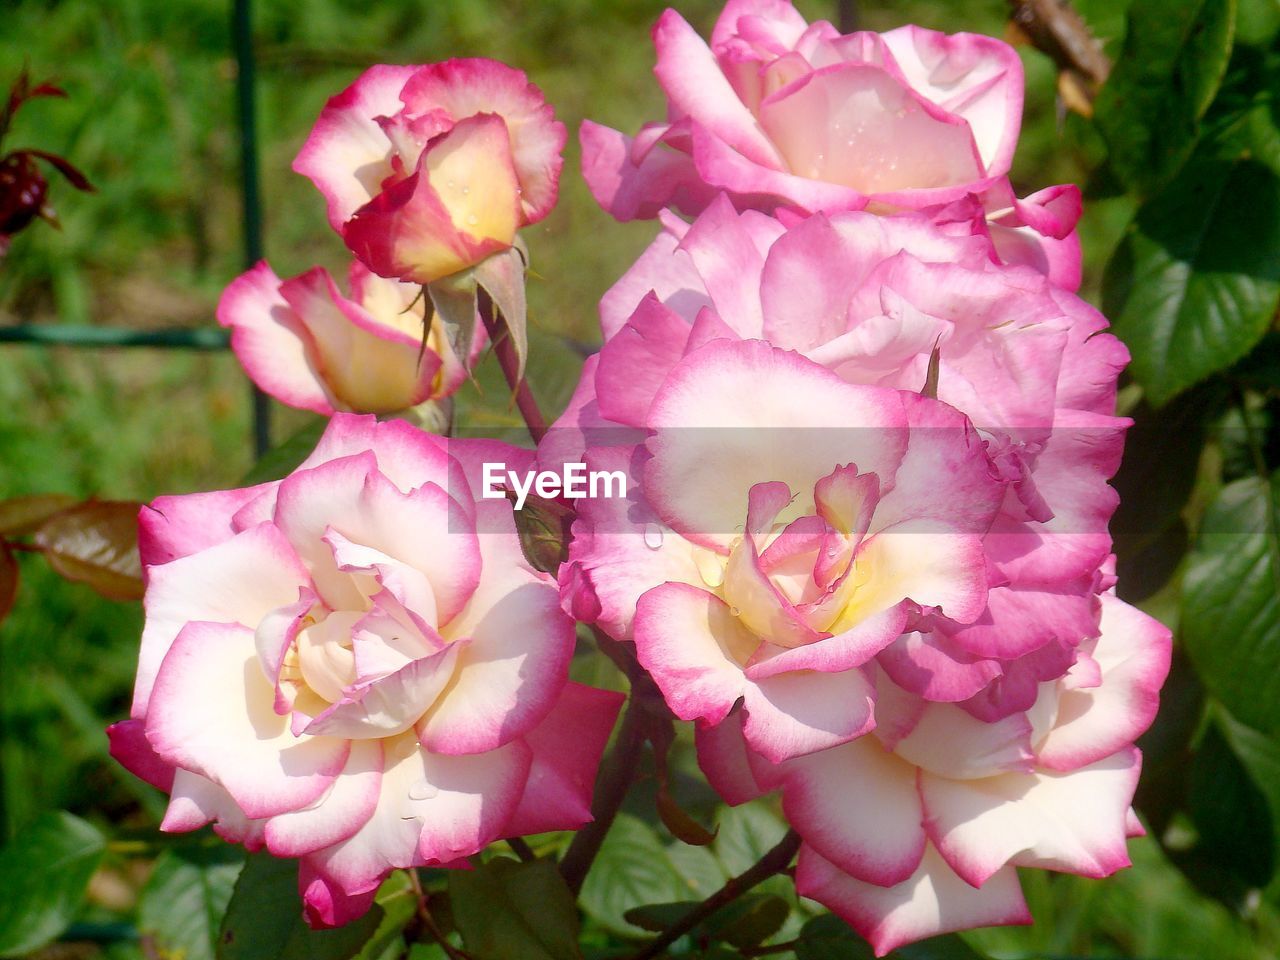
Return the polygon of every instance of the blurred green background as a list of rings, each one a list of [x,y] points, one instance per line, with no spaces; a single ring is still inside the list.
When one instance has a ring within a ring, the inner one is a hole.
[[[36,100],[22,110],[5,147],[31,146],[63,154],[87,173],[99,193],[79,194],[53,178],[51,195],[63,229],[37,224],[18,237],[0,267],[0,325],[61,323],[144,328],[209,326],[221,288],[241,269],[238,142],[227,0],[6,0],[0,19],[0,84],[7,86],[27,62],[35,79],[57,81],[70,98]],[[531,282],[532,383],[548,413],[559,412],[576,380],[580,357],[566,341],[596,340],[595,301],[653,236],[653,223],[618,225],[596,208],[578,174],[577,125],[586,116],[628,131],[662,113],[647,31],[665,4],[659,0],[377,0],[272,0],[255,9],[266,254],[282,277],[319,263],[343,272],[345,248],[326,225],[321,197],[288,167],[325,100],[374,62],[424,62],[462,55],[494,56],[526,69],[572,131],[559,207],[526,234],[538,277]],[[147,500],[157,495],[233,486],[251,466],[251,414],[247,382],[229,353],[0,345],[0,498],[46,491]],[[39,557],[24,557],[18,605],[0,629],[0,835],[15,836],[43,810],[67,809],[98,823],[150,836],[159,811],[157,796],[108,760],[103,726],[126,714],[142,614],[136,605],[112,604],[48,574]],[[1280,920],[1265,901],[1239,913],[1197,893],[1151,841],[1137,841],[1134,869],[1102,883],[1036,874],[1026,885],[1038,922],[1032,929],[975,933],[972,942],[998,956],[1267,957],[1280,945]],[[1061,181],[1083,182],[1103,152],[1089,126],[1059,112],[1051,64],[1025,47],[1027,112],[1013,179],[1021,194]],[[865,0],[857,5],[861,26],[881,30],[911,22],[938,29],[1005,34],[1004,0]],[[1089,203],[1082,229],[1086,250],[1086,295],[1095,300],[1101,269],[1132,210],[1122,198]],[[90,908],[105,917],[128,917],[147,863],[117,855],[94,882]],[[502,429],[515,423],[489,364],[484,394],[469,385],[460,400],[464,423]],[[1099,36],[1110,43],[1123,31],[1124,0],[1077,3]],[[720,6],[718,0],[688,0],[677,6],[705,35]],[[309,416],[275,407],[277,440],[306,425]],[[837,18],[835,2],[798,2],[809,19]],[[111,953],[140,957],[136,944]]]

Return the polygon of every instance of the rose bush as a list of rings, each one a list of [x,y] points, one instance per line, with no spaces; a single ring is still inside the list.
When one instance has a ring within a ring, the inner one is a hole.
[[[1080,191],[1056,186],[1019,200],[1008,178],[1020,122],[1023,80],[1018,56],[999,40],[913,28],[842,36],[827,23],[807,24],[785,0],[729,0],[707,44],[672,10],[654,30],[668,119],[632,139],[589,122],[583,127],[584,171],[594,195],[616,218],[658,217],[658,236],[601,300],[602,345],[551,432],[526,382],[526,251],[516,231],[546,215],[556,198],[565,131],[524,73],[486,59],[370,69],[326,106],[294,165],[325,194],[330,221],[356,256],[347,296],[320,267],[284,281],[263,261],[228,286],[217,312],[243,365],[261,387],[286,402],[334,418],[314,453],[284,479],[240,490],[157,499],[140,517],[147,614],[131,718],[110,728],[113,755],[171,796],[162,829],[212,827],[226,839],[300,861],[299,886],[311,925],[336,926],[364,913],[391,870],[473,866],[447,882],[454,928],[439,929],[429,912],[445,881],[419,877],[417,931],[477,958],[578,939],[580,916],[622,937],[669,908],[637,911],[593,863],[654,857],[689,865],[642,827],[606,837],[634,782],[654,781],[653,819],[719,861],[711,808],[685,810],[675,720],[691,721],[698,764],[721,798],[781,814],[792,829],[722,892],[672,922],[639,954],[656,955],[688,933],[703,949],[719,938],[750,954],[788,949],[787,901],[763,893],[756,940],[728,939],[714,921],[716,909],[793,862],[796,890],[842,916],[882,955],[916,939],[969,927],[1030,922],[1016,870],[1028,866],[1100,878],[1128,864],[1127,840],[1143,831],[1131,806],[1141,761],[1134,743],[1152,721],[1170,661],[1170,631],[1116,596],[1112,487],[1130,420],[1116,416],[1117,382],[1130,357],[1100,314],[1078,297]],[[484,346],[475,327],[482,322],[537,451],[482,440],[450,440],[342,411],[395,414],[457,390]],[[591,669],[585,624],[634,694],[599,783],[595,775],[623,698],[568,681],[569,670]],[[564,492],[570,464],[612,478],[599,497]],[[579,835],[508,845],[523,864],[481,853],[497,839],[581,828]],[[488,484],[495,473],[519,489],[517,510]]]
[[[1079,245],[1073,231],[1081,209],[1076,188],[1060,185],[1019,201],[1006,179],[1022,122],[1023,70],[1015,50],[995,39],[971,34],[946,35],[910,25],[884,34],[866,32],[842,35],[826,21],[809,25],[787,0],[731,0],[717,19],[709,47],[677,12],[667,9],[654,28],[657,78],[668,100],[668,121],[649,123],[633,138],[589,121],[582,126],[583,173],[600,205],[620,220],[653,216],[669,204],[694,215],[724,191],[742,208],[832,212],[842,210],[924,210],[966,232],[990,233],[1003,259],[1033,264],[1070,289],[1079,285]]]
[[[172,794],[162,829],[186,832],[211,822],[224,838],[301,860],[299,881],[310,920],[329,926],[365,912],[381,880],[395,867],[453,864],[501,837],[576,827],[587,821],[595,769],[619,706],[620,696],[566,682],[574,625],[558,610],[555,584],[524,562],[506,500],[476,500],[481,458],[521,462],[520,450],[485,441],[442,441],[402,423],[338,415],[309,459],[284,480],[239,490],[159,499],[140,516],[147,613],[131,718],[111,728],[112,754],[141,777]]]
[[[493,60],[469,58],[422,66],[374,66],[327,103],[293,167],[311,179],[326,198],[330,223],[360,260],[379,275],[422,285],[458,272],[514,245],[518,228],[542,220],[555,204],[566,132],[539,91],[522,72]]]
[[[418,287],[377,276],[355,260],[349,271],[350,299],[341,293],[329,273],[320,266],[282,282],[264,260],[231,283],[224,291],[217,310],[218,322],[232,330],[231,346],[243,368],[258,387],[284,404],[326,415],[338,412],[391,413],[452,395],[465,380],[469,368],[487,341],[477,336],[470,355],[460,358],[437,324],[430,327],[424,345],[425,306]]]

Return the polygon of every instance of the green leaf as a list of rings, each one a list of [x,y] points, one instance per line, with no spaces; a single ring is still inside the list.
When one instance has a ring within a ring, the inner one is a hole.
[[[250,856],[236,883],[221,928],[216,955],[219,960],[345,960],[356,955],[378,927],[382,918],[382,910],[376,905],[363,917],[337,929],[314,930],[307,926],[297,885],[297,861],[275,858],[264,852]]]
[[[1176,852],[1172,858],[1200,889],[1237,910],[1244,910],[1251,890],[1265,887],[1273,874],[1275,846],[1272,835],[1272,820],[1267,802],[1241,762],[1234,754],[1218,725],[1210,725],[1197,748],[1190,767],[1187,809],[1197,833],[1197,843],[1189,850]]]
[[[709,848],[677,843],[666,848],[667,856],[686,884],[686,893],[700,898],[704,898],[718,891],[729,878],[728,872]]]
[[[1223,85],[1203,122],[1202,141],[1196,152],[1224,160],[1253,159],[1280,175],[1280,95],[1280,50],[1273,51],[1238,45],[1233,54]]]
[[[0,956],[14,956],[27,953],[51,942],[65,930],[74,918],[83,900],[88,884],[105,852],[105,840],[98,830],[86,822],[66,812],[60,811],[45,814],[21,830],[13,841],[0,849],[0,889],[6,892],[0,899]]]
[[[1237,0],[1236,43],[1263,46],[1271,43],[1280,31],[1280,0]]]
[[[801,930],[795,949],[796,960],[872,960],[874,954],[870,946],[841,919],[833,914],[823,914],[808,921]],[[948,934],[913,943],[899,948],[888,955],[887,960],[984,960],[984,955],[976,951],[955,934]]]
[[[1191,164],[1172,184],[1142,207],[1107,268],[1104,284],[1104,310],[1114,319],[1114,331],[1129,347],[1133,356],[1132,373],[1158,407],[1182,391],[1240,359],[1266,332],[1280,304],[1280,180],[1265,166],[1246,160],[1232,162],[1212,160]]]
[[[623,917],[629,924],[650,932],[659,933],[671,927],[699,906],[700,901],[692,900],[667,903],[650,904],[628,910]]]
[[[1137,0],[1130,7],[1125,42],[1120,56],[1094,107],[1097,126],[1108,143],[1110,166],[1131,189],[1146,195],[1170,179],[1190,156],[1199,133],[1199,123],[1213,100],[1224,75],[1231,53],[1235,6],[1234,0]]]
[[[244,864],[244,855],[238,848],[221,844],[214,847],[184,847],[167,850],[158,858],[141,896],[138,913],[138,930],[161,956],[179,956],[186,960],[214,960],[222,917],[227,908],[237,878]]]
[[[1272,525],[1277,512],[1277,483],[1247,477],[1225,487],[1207,511],[1185,575],[1182,616],[1182,640],[1208,690],[1221,701],[1234,716],[1246,724],[1266,733],[1280,733],[1280,569],[1277,565],[1277,543]]]
[[[1210,421],[1220,414],[1230,394],[1225,384],[1214,380],[1185,392],[1158,412],[1144,401],[1128,412],[1134,423],[1125,437],[1125,456],[1112,483],[1121,499],[1111,524],[1117,558],[1118,589],[1122,598],[1132,603],[1153,595],[1168,581],[1184,557],[1189,534],[1182,513],[1194,489]]]
[[[1265,798],[1271,815],[1273,847],[1272,857],[1273,865],[1280,864],[1280,738],[1264,734],[1240,722],[1221,708],[1215,711],[1215,722],[1238,759],[1248,772],[1253,783]]]
[[[785,922],[791,910],[790,903],[778,896],[757,893],[743,896],[725,905],[691,930],[694,940],[719,940],[739,948],[756,946],[777,932]],[[651,904],[626,911],[625,918],[629,924],[656,933],[669,929],[700,905],[700,901],[682,901],[671,903]]]
[[[568,545],[571,539],[571,526],[575,516],[574,510],[565,504],[529,493],[525,498],[523,505],[514,511],[514,519],[522,552],[527,562],[537,570],[555,575],[559,568],[568,558]],[[517,494],[508,488],[506,492],[514,507]]]
[[[1164,836],[1175,818],[1184,808],[1189,787],[1187,772],[1193,756],[1192,745],[1201,727],[1205,711],[1205,696],[1202,684],[1184,650],[1180,646],[1174,648],[1169,674],[1160,692],[1159,712],[1153,724],[1136,742],[1142,753],[1142,773],[1133,803],[1141,813],[1151,835],[1157,837]]]
[[[287,476],[310,455],[328,424],[328,419],[317,419],[265,453],[241,480],[242,486],[250,486],[283,478]]]
[[[753,866],[769,851],[779,843],[787,830],[786,824],[765,801],[754,801],[737,807],[720,808],[718,817],[719,831],[713,850],[730,875],[737,876]]]
[[[1231,381],[1247,388],[1261,391],[1280,390],[1280,333],[1270,332],[1245,357],[1228,372],[1227,376]]]
[[[1251,98],[1247,105],[1243,118],[1245,126],[1241,148],[1280,176],[1280,57],[1272,54],[1261,60],[1260,64],[1245,77],[1245,94]]]
[[[978,952],[957,935],[947,934],[903,946],[889,955],[896,960],[986,960],[985,955]]]
[[[871,947],[840,918],[831,914],[824,914],[809,920],[802,929],[795,947],[796,960],[871,960],[874,956]]]
[[[604,927],[623,936],[635,936],[636,931],[624,918],[628,910],[650,904],[675,902],[687,899],[690,889],[672,862],[654,830],[640,820],[627,814],[619,814],[603,843],[581,891],[580,904],[585,912]]]
[[[775,934],[787,920],[791,907],[787,901],[775,895],[758,893],[743,896],[717,911],[702,925],[707,931],[710,938],[720,940],[739,948],[746,948],[756,946]]]
[[[573,897],[553,863],[547,859],[523,863],[497,857],[474,871],[454,871],[449,878],[449,892],[454,921],[463,938],[464,948],[473,956],[487,960],[580,960],[581,953],[578,947],[578,919]]]
[[[417,912],[417,897],[408,874],[404,871],[396,871],[381,885],[374,901],[383,911],[382,920],[359,954],[357,960],[378,960],[400,939],[399,952],[403,952],[404,947],[401,933]]]

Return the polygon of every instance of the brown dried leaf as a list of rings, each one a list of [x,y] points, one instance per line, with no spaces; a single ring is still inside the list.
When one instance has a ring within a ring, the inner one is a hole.
[[[922,396],[932,399],[937,399],[938,385],[940,366],[940,336],[939,342],[935,342],[928,364],[925,384],[920,392]]]
[[[35,533],[35,542],[44,552],[52,568],[67,579],[85,583],[103,596],[118,600],[140,599],[143,595],[142,572],[137,546],[137,517],[141,504],[127,501],[90,501],[53,515]]]
[[[46,519],[76,504],[77,498],[66,494],[52,493],[17,497],[0,501],[0,535],[11,537],[28,535],[35,532]]]
[[[674,837],[687,844],[697,846],[707,846],[714,841],[718,833],[718,827],[710,832],[686,812],[670,794],[665,783],[660,786],[657,797],[657,808],[662,822]]]
[[[718,827],[710,832],[684,810],[670,792],[670,776],[668,762],[669,750],[675,739],[675,731],[671,713],[664,711],[646,714],[645,731],[654,751],[655,774],[658,785],[657,808],[661,820],[674,837],[689,845],[706,846],[713,842],[718,832]]]
[[[6,543],[0,539],[0,623],[4,620],[12,609],[15,601],[19,580],[19,569],[16,559]]]

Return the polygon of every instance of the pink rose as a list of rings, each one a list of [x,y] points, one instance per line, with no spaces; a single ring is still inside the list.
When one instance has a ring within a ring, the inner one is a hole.
[[[674,376],[712,343],[764,339],[777,349],[794,351],[844,381],[898,391],[913,400],[929,379],[930,357],[938,350],[936,396],[951,414],[975,429],[982,455],[1005,488],[980,532],[987,575],[978,612],[961,617],[914,614],[876,651],[878,662],[898,684],[925,699],[959,703],[974,716],[992,721],[1030,707],[1039,684],[1065,673],[1081,640],[1097,635],[1098,569],[1112,547],[1106,527],[1117,500],[1107,481],[1118,466],[1126,421],[1112,416],[1117,377],[1128,356],[1098,313],[1033,270],[994,264],[985,238],[948,236],[921,216],[817,215],[788,228],[759,212],[737,213],[721,199],[690,225],[667,217],[665,230],[601,302],[605,344],[588,366],[573,401],[539,453],[548,462],[578,459],[582,449],[644,443],[658,426],[653,417]],[[647,591],[670,579],[698,583],[667,563],[679,550],[649,550],[624,522],[641,514],[606,500],[583,503],[562,587],[571,609],[620,637],[633,637],[633,611]],[[752,371],[744,371],[753,400],[716,425],[761,433],[758,482],[786,480],[793,494],[807,494],[818,477],[803,477],[804,490],[774,465],[771,403],[784,401]],[[899,473],[878,478],[879,496],[919,496],[913,510],[941,509],[954,477]],[[842,414],[812,409],[796,414],[795,428],[829,425],[864,434],[874,425],[847,408]],[[725,531],[746,519],[748,490],[735,480],[731,463],[707,490],[730,487],[737,495],[724,501],[737,517],[717,521]],[[753,635],[776,642],[769,628],[751,627]],[[826,473],[848,462],[833,456],[825,465]],[[926,427],[936,437],[962,429]],[[644,519],[670,523],[659,509]],[[818,570],[806,590],[822,585]]]
[[[581,826],[587,820],[594,772],[622,698],[566,681],[575,628],[558,609],[555,584],[524,562],[507,501],[475,498],[483,459],[528,463],[519,450],[489,441],[445,441],[401,423],[337,415],[310,458],[286,479],[242,490],[161,498],[142,512],[140,547],[147,574],[147,613],[131,719],[111,728],[112,752],[127,767],[172,795],[162,830],[190,831],[210,822],[227,839],[301,860],[300,885],[312,923],[338,925],[366,911],[381,880],[394,868],[451,864],[501,837]]]
[[[540,221],[555,204],[566,133],[539,91],[522,72],[489,59],[455,59],[422,67],[381,65],[370,68],[346,90],[329,100],[293,165],[296,171],[310,177],[327,199],[330,222],[358,257],[376,274],[422,285],[460,271],[512,246],[519,228]]]
[[[453,394],[465,380],[473,357],[457,357],[438,323],[432,326],[424,349],[424,301],[420,287],[380,278],[355,260],[350,268],[350,298],[344,296],[326,270],[319,267],[282,282],[264,260],[232,282],[224,292],[216,312],[220,323],[232,329],[231,347],[251,379],[264,391],[287,405],[327,415],[340,411],[392,413]],[[484,345],[483,335],[475,340],[473,354]]]
[[[876,671],[875,734],[777,766],[745,749],[739,713],[716,728],[698,731],[699,758],[712,783],[734,804],[780,787],[786,816],[803,839],[796,875],[797,890],[841,915],[883,955],[905,943],[949,931],[982,926],[1031,922],[1014,868],[1029,866],[1100,878],[1129,865],[1125,839],[1143,832],[1130,807],[1141,763],[1133,742],[1155,718],[1159,689],[1170,665],[1170,631],[1108,592],[1101,596],[1101,635],[1081,644],[1071,669],[1058,680],[1042,685],[1030,709],[984,724],[953,705],[927,702],[896,686],[883,671]]]
[[[850,384],[816,363],[766,343],[722,338],[692,349],[661,377],[644,417],[647,437],[640,446],[594,446],[585,454],[589,469],[628,472],[628,498],[582,501],[562,581],[567,606],[580,618],[597,620],[615,635],[634,640],[638,656],[679,718],[718,725],[743,698],[746,737],[756,751],[776,762],[857,738],[871,729],[874,694],[867,669],[882,652],[914,635],[961,631],[984,615],[993,585],[1001,582],[984,538],[1010,486],[989,459],[981,439],[959,412],[936,400],[885,387]],[[1000,672],[970,656],[957,670],[983,687]]]
[[[598,202],[617,219],[649,218],[668,205],[696,215],[722,190],[741,208],[808,212],[922,210],[965,226],[966,232],[992,232],[998,253],[1011,262],[1033,263],[1068,289],[1079,285],[1079,243],[1073,231],[1079,215],[1079,192],[1073,187],[1056,187],[1021,202],[1006,180],[1022,122],[1023,70],[1015,50],[999,40],[974,34],[946,35],[910,25],[882,34],[863,32],[843,36],[826,21],[809,25],[786,0],[730,0],[720,15],[708,46],[674,10],[666,10],[654,30],[657,78],[668,99],[668,120],[645,125],[635,139],[588,121],[582,126],[583,172]]]

